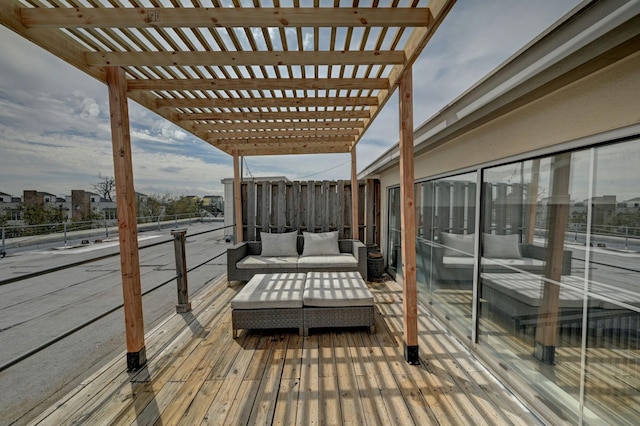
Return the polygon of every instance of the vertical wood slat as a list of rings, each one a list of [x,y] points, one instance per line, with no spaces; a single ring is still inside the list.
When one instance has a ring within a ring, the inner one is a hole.
[[[464,234],[464,224],[465,202],[465,186],[463,182],[454,182],[452,186],[452,232],[458,234]]]
[[[522,232],[524,206],[523,203],[523,185],[519,183],[511,185],[512,190],[510,195],[508,197],[508,223],[511,230],[511,234],[521,234]]]
[[[330,231],[337,227],[337,219],[337,183],[332,182],[328,182],[328,188],[326,196],[327,198],[327,215],[326,226],[325,230]]]
[[[506,183],[497,183],[496,186],[497,191],[496,194],[496,199],[494,207],[495,209],[495,220],[496,234],[501,235],[505,235],[507,227],[507,193],[508,187]]]
[[[493,185],[489,182],[483,182],[482,195],[481,199],[483,203],[482,207],[483,211],[483,220],[482,222],[483,232],[487,233],[491,233],[493,225]]]
[[[409,67],[399,83],[399,102],[400,134],[399,143],[400,155],[401,229],[401,238],[403,270],[403,305],[405,352],[405,358],[408,363],[415,364],[419,363],[418,350],[417,304],[416,261],[416,232],[414,186],[413,114],[413,104],[412,69]]]
[[[261,207],[263,221],[262,226],[262,232],[270,233],[271,231],[270,202],[270,190],[271,186],[270,183],[265,181],[261,183],[262,189]]]
[[[261,205],[262,195],[262,185],[260,182],[256,182],[256,238],[263,229],[263,222],[264,222],[262,214],[262,208],[257,207]]]
[[[278,188],[277,183],[270,182],[269,186],[270,188],[270,228],[269,232],[277,232],[278,226],[278,219],[277,214],[279,206],[278,205]]]
[[[540,159],[533,159],[532,164],[530,182],[527,189],[527,203],[526,230],[524,233],[524,242],[529,244],[533,243],[534,237],[537,206],[538,189],[539,185],[540,163]]]
[[[234,177],[234,197],[236,233],[236,243],[244,241],[243,234],[243,226],[241,194],[240,169],[239,162],[239,156],[236,150],[233,155]]]
[[[344,199],[345,195],[345,181],[339,181],[337,188],[338,197],[337,195],[337,203],[338,201],[337,209],[340,213],[337,218],[337,229],[339,233],[339,238],[346,238],[345,231],[345,221],[344,216],[345,204]]]
[[[323,204],[323,213],[321,221],[322,227],[322,231],[325,232],[329,231],[329,223],[331,220],[331,201],[330,186],[330,182],[326,180],[322,182]]]
[[[375,217],[375,242],[379,247],[381,243],[381,230],[380,232],[381,226],[381,185],[380,181],[376,180],[374,186],[374,195]]]
[[[434,209],[434,183],[430,182],[426,182],[421,185],[422,197],[422,237],[432,241],[435,236],[433,228],[434,224],[433,207]]]
[[[114,176],[116,188],[121,270],[124,306],[127,354],[127,364],[130,369],[136,369],[146,364],[145,343],[137,231],[135,197],[127,95],[127,84],[125,72],[122,68],[108,67],[106,73],[109,96],[110,113],[114,167]]]
[[[345,182],[344,188],[344,192],[342,195],[344,205],[343,218],[345,225],[345,236],[351,238],[353,232],[352,229],[351,197],[352,192],[351,189],[351,182]],[[348,234],[346,233],[348,229]]]
[[[291,226],[293,230],[300,230],[300,224],[301,211],[300,194],[300,181],[294,181],[292,185],[292,201],[293,207],[292,212],[293,212],[291,220]]]
[[[365,185],[366,185],[365,194],[365,244],[375,244],[375,223],[374,208],[375,204],[374,185],[374,179],[367,179]]]
[[[277,195],[277,232],[281,233],[285,232],[286,220],[286,186],[284,181],[279,181],[277,185]]]
[[[241,189],[240,194],[241,198],[242,212],[242,230],[243,240],[247,240],[248,217],[247,192],[247,185],[243,182],[241,177],[240,187]],[[242,159],[240,164],[242,165]],[[242,177],[242,169],[241,171],[241,175]]]
[[[255,241],[256,237],[256,219],[257,215],[256,206],[256,186],[254,181],[249,181],[245,183],[246,187],[247,223],[247,231],[246,235],[248,241]]]
[[[308,182],[301,182],[300,185],[300,229],[307,231],[309,230],[308,217]]]
[[[467,234],[471,234],[475,233],[475,220],[474,220],[476,212],[476,193],[477,187],[476,183],[469,183],[467,187]]]
[[[307,232],[315,232],[315,218],[316,214],[315,210],[316,196],[316,185],[315,181],[308,181],[307,186],[307,199],[308,203],[307,212]]]
[[[364,183],[357,183],[358,191],[358,207],[357,222],[359,232],[358,237],[359,240],[364,241],[364,237],[363,237],[365,230],[364,226],[365,214],[365,199],[366,187]]]
[[[438,199],[439,203],[438,212],[438,232],[451,232],[450,226],[451,206],[450,207],[451,191],[451,183],[447,181],[438,182]]]
[[[359,239],[359,205],[358,201],[359,193],[359,188],[357,179],[356,146],[354,145],[351,151],[351,211],[351,218],[352,230],[351,237],[354,239]]]

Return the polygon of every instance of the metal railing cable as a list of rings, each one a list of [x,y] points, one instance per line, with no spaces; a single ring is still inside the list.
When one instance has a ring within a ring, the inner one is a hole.
[[[113,257],[120,255],[120,250],[116,252],[92,258],[57,266],[34,272],[25,274],[18,276],[1,280],[0,281],[0,286],[2,286],[13,283],[36,277],[64,270]],[[147,244],[138,248],[141,250],[173,242],[173,239],[169,239]],[[185,236],[188,238],[228,228],[235,225],[230,225],[229,226],[221,227],[192,234]]]
[[[1,372],[15,365],[36,354],[69,336],[100,320],[124,307],[124,303],[119,305],[71,329],[53,338],[33,349],[16,357],[0,366],[0,372]],[[140,296],[145,296],[172,282],[179,277],[175,274],[173,277],[143,292]],[[189,269],[188,272],[196,269],[227,253],[224,251],[211,258]],[[201,288],[193,293],[196,294],[203,289]]]

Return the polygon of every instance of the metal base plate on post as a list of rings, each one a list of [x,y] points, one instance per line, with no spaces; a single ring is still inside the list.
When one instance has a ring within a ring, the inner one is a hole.
[[[417,365],[420,363],[419,356],[419,350],[418,345],[407,346],[405,342],[404,347],[404,354],[406,362],[411,365]]]
[[[176,307],[176,312],[179,313],[185,313],[191,311],[191,302],[189,302],[185,304],[177,304]]]
[[[144,347],[137,352],[127,352],[127,371],[136,371],[143,367],[147,363],[146,354],[146,347]]]
[[[541,361],[548,365],[555,365],[555,352],[556,346],[546,346],[536,341],[534,353],[534,357],[540,361]]]

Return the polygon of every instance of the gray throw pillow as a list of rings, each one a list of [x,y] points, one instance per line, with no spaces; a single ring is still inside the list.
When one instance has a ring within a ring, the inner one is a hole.
[[[262,245],[261,257],[271,257],[278,256],[282,257],[289,256],[298,256],[297,247],[297,238],[298,232],[294,231],[292,232],[276,234],[278,233],[268,233],[262,232],[260,233]]]
[[[498,235],[483,233],[483,257],[494,258],[513,259],[522,258],[519,242],[519,235],[515,234],[509,235]]]
[[[335,255],[340,254],[338,239],[338,231],[333,232],[315,233],[303,232],[304,240],[304,246],[302,256]]]
[[[449,257],[460,257],[473,256],[474,250],[474,234],[466,234],[468,235],[459,234],[445,233],[441,233],[442,243],[445,247],[443,255]]]

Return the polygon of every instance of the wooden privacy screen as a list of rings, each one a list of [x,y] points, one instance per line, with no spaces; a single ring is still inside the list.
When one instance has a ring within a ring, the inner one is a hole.
[[[351,214],[351,182],[347,180],[335,181],[244,181],[241,186],[243,228],[246,241],[259,240],[260,232],[282,233],[297,230],[311,232],[339,231],[339,238],[351,238],[352,233]],[[379,244],[379,182],[372,180],[360,182],[358,190],[358,218],[361,240],[368,244]]]

